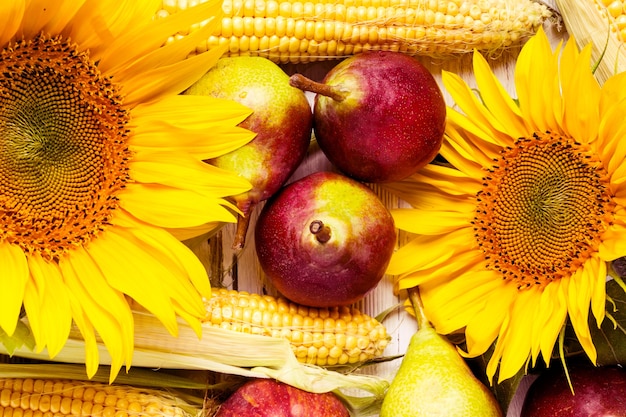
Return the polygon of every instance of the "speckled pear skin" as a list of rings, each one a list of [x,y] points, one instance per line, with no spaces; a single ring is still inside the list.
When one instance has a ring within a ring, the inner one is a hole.
[[[383,402],[380,417],[502,417],[502,412],[492,393],[473,374],[454,346],[440,335],[431,327],[424,327],[416,332],[412,337],[400,367],[392,382]]]
[[[243,385],[222,404],[215,417],[349,417],[349,412],[340,400],[331,393],[325,393],[321,394],[311,393],[271,379],[257,379]]]
[[[345,174],[362,182],[385,182],[401,180],[411,175],[432,161],[439,151],[442,144],[446,121],[446,104],[437,83],[427,68],[414,58],[398,52],[384,51],[369,51],[348,58],[330,70],[323,80],[324,84],[335,87],[346,93],[345,99],[338,101],[320,94],[316,95],[314,105],[314,128],[317,141],[329,160]]]
[[[212,165],[237,173],[251,183],[252,187],[249,191],[232,197],[236,204],[244,215],[239,217],[238,231],[235,246],[243,246],[250,214],[258,203],[267,199],[278,191],[295,171],[306,155],[311,139],[313,116],[311,107],[303,91],[289,85],[289,76],[276,64],[265,57],[222,57],[214,66],[184,93],[191,95],[206,95],[218,98],[236,101],[252,109],[253,113],[238,125],[255,133],[256,137],[249,143],[231,152],[209,160]],[[207,132],[209,140],[211,132]]]
[[[266,203],[256,222],[255,235],[257,258],[268,280],[285,297],[299,304],[316,307],[330,307],[353,304],[364,298],[382,279],[397,242],[395,225],[391,213],[371,189],[360,183],[337,173],[318,171],[287,185]],[[328,239],[320,239],[311,227],[319,222],[329,229]]]

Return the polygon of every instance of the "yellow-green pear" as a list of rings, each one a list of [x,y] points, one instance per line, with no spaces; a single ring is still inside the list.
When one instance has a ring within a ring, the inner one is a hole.
[[[417,287],[408,290],[418,323],[418,331],[413,335],[401,364],[383,401],[380,417],[502,417],[502,411],[490,390],[476,378],[453,344],[437,333],[426,318]]]
[[[207,95],[239,102],[254,111],[239,126],[256,133],[256,137],[249,143],[229,153],[206,161],[217,167],[236,172],[251,183],[252,187],[249,191],[232,197],[241,213],[237,220],[237,228],[232,247],[238,250],[243,248],[252,212],[258,203],[267,199],[278,191],[294,172],[303,160],[310,144],[313,120],[312,110],[305,93],[289,85],[289,77],[280,66],[266,58],[250,56],[223,57],[205,74],[183,93],[191,95]]]

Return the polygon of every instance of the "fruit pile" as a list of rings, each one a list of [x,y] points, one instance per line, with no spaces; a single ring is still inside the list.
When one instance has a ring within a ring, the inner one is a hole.
[[[253,188],[232,200],[240,211],[233,247],[241,250],[244,246],[251,215],[258,203],[266,200],[255,227],[256,252],[261,266],[269,281],[283,296],[299,304],[316,307],[326,307],[352,304],[360,300],[377,285],[383,276],[396,244],[396,231],[389,211],[367,184],[400,180],[411,175],[434,159],[441,145],[445,128],[446,106],[436,81],[427,69],[415,59],[400,53],[379,51],[360,54],[343,61],[330,71],[322,82],[315,82],[299,74],[289,77],[279,66],[264,58],[256,57],[224,58],[184,94],[205,94],[238,101],[251,108],[254,113],[240,125],[258,134],[251,142],[235,151],[206,162],[237,172],[251,182]],[[310,144],[312,131],[316,142],[333,166],[328,172],[316,172],[284,186],[303,161]],[[304,91],[316,93],[312,110]]]
[[[240,211],[233,246],[234,251],[245,251],[247,232],[255,206],[260,210],[254,226],[255,255],[269,284],[281,296],[303,307],[326,309],[352,305],[360,301],[380,283],[397,244],[397,233],[391,213],[370,186],[407,178],[434,160],[442,144],[446,121],[446,105],[438,85],[431,73],[417,60],[401,53],[376,51],[362,53],[341,61],[318,83],[297,73],[288,77],[281,67],[262,57],[238,57],[224,58],[184,94],[206,94],[241,102],[254,111],[241,125],[258,134],[251,142],[235,151],[207,162],[237,172],[253,184],[249,192],[234,197],[233,202]],[[466,415],[502,415],[494,396],[472,373],[451,343],[436,333],[425,317],[418,294],[412,297],[419,325],[382,406],[381,416],[408,416],[417,410],[426,415],[440,409],[465,410]],[[242,386],[223,404],[217,416],[244,415],[304,415],[329,416],[347,415],[347,410],[338,411],[332,396],[311,393],[283,384],[253,381]],[[322,151],[329,162],[329,167],[292,180],[311,146]],[[221,325],[222,310],[211,307],[217,316],[215,325]],[[317,350],[307,361],[320,364]],[[264,328],[260,325],[249,330],[263,334]],[[416,391],[429,390],[430,395],[415,395]],[[314,95],[312,106],[308,102],[306,93]],[[416,373],[424,375],[421,379],[413,378]]]

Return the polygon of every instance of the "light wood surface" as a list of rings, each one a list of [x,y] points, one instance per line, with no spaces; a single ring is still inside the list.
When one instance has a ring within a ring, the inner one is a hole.
[[[235,229],[234,225],[225,226],[216,237],[202,244],[196,251],[211,271],[212,282],[236,289],[259,293],[277,294],[275,290],[266,281],[255,254],[254,227],[257,216],[263,205],[259,204],[252,216],[246,245],[240,253],[233,252],[231,246]],[[416,328],[416,322],[401,308],[399,308],[383,322],[392,336],[392,340],[385,353],[390,356],[404,353],[411,337]],[[471,66],[470,54],[452,59],[417,58],[429,68],[439,83],[447,103],[453,105],[450,97],[441,84],[441,71],[445,70],[457,73],[474,87],[474,82]],[[402,302],[393,292],[390,277],[385,277],[378,286],[357,305],[362,311],[374,316],[385,310]],[[509,93],[514,94],[513,76],[515,61],[520,49],[512,49],[490,58],[490,65]],[[313,172],[323,170],[333,170],[332,166],[319,149],[312,147],[305,160],[288,182],[292,182]],[[326,61],[302,65],[284,65],[284,70],[288,73],[299,72],[313,79],[321,80],[327,71],[340,61]],[[368,367],[364,372],[379,375],[392,379],[400,363],[400,359]],[[508,412],[507,417],[519,416],[523,394],[532,380],[528,377],[522,384]],[[554,44],[568,37],[563,28],[559,28],[551,22],[544,27]],[[406,204],[374,186],[373,188],[388,207],[398,207]],[[306,93],[312,104],[313,95]],[[554,6],[550,0],[549,5]]]

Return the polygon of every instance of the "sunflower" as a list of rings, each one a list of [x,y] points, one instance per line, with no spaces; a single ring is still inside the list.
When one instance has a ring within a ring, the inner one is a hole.
[[[86,368],[89,375],[95,374],[99,363],[97,340],[102,340],[111,356],[112,374],[131,364],[134,333],[131,300],[154,314],[172,334],[176,334],[179,316],[200,332],[199,318],[204,315],[203,298],[211,294],[208,276],[200,261],[178,238],[236,220],[225,198],[246,191],[250,185],[233,173],[217,169],[202,161],[238,148],[252,138],[252,132],[236,127],[250,112],[237,103],[181,94],[217,61],[224,51],[217,49],[188,58],[202,38],[206,39],[221,11],[221,1],[208,2],[168,18],[154,19],[160,0],[63,0],[4,1],[0,7],[0,119],[0,256],[2,283],[0,294],[0,333],[11,336],[24,318],[29,325],[37,352],[45,349],[52,359],[64,346],[72,329],[77,329],[86,341]],[[205,19],[210,22],[199,32],[172,42],[179,31]]]
[[[477,52],[472,59],[477,89],[471,88],[457,75],[444,71],[441,80],[457,106],[448,109],[448,122],[441,154],[447,163],[432,164],[407,180],[390,185],[390,189],[413,207],[396,209],[393,214],[398,228],[407,232],[408,240],[394,255],[387,272],[395,276],[398,291],[419,285],[429,318],[442,334],[465,331],[467,355],[475,358],[494,346],[487,368],[488,378],[503,381],[542,358],[548,364],[558,336],[568,319],[587,355],[594,363],[597,355],[589,330],[590,313],[599,327],[605,316],[607,262],[626,254],[626,146],[620,143],[626,135],[626,74],[616,75],[600,87],[591,70],[590,46],[578,51],[572,39],[553,49],[542,29],[521,50],[516,65],[514,79],[517,98],[512,98],[491,71],[487,61]]]

